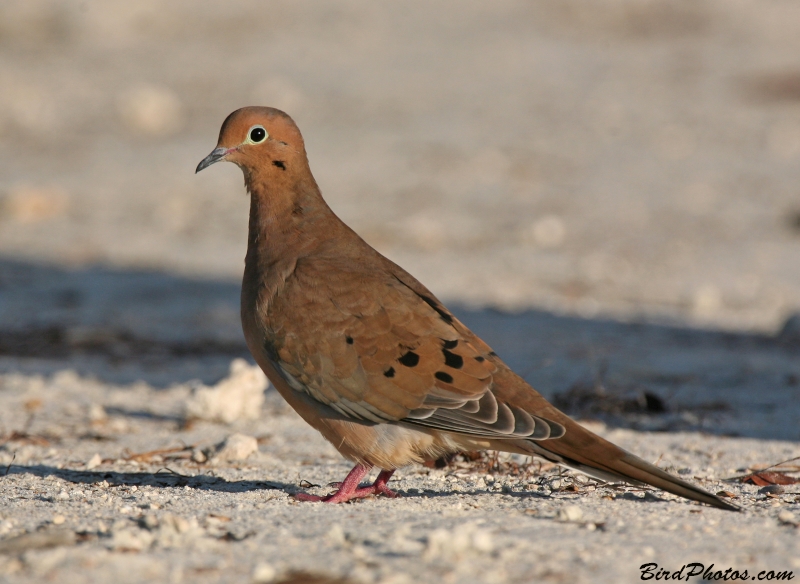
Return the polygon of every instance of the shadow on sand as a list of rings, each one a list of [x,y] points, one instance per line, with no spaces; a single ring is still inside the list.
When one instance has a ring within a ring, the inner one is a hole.
[[[296,485],[272,481],[242,480],[230,481],[207,473],[190,476],[181,474],[167,469],[157,472],[83,471],[79,470],[61,469],[46,465],[10,465],[7,475],[30,474],[40,478],[55,476],[63,480],[76,484],[98,484],[104,481],[113,486],[149,486],[170,488],[187,486],[194,489],[236,493],[259,490],[281,490],[291,493],[301,491]]]
[[[652,430],[700,430],[720,434],[800,440],[800,338],[790,331],[777,336],[698,329],[684,326],[581,318],[533,310],[510,314],[489,308],[472,309],[450,304],[456,315],[492,346],[510,366],[547,397],[574,414],[614,424]],[[70,270],[47,265],[0,259],[0,372],[50,372],[69,367],[84,375],[119,384],[142,380],[158,388],[196,378],[209,383],[224,377],[232,357],[249,357],[239,325],[239,283],[187,277],[159,272],[98,267]]]

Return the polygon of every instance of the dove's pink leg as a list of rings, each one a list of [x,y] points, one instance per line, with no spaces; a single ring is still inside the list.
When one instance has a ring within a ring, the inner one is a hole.
[[[367,487],[359,487],[360,480],[370,471],[371,466],[357,464],[348,474],[342,483],[338,483],[338,490],[334,493],[325,497],[301,493],[296,494],[295,498],[301,501],[335,503],[340,503],[373,495],[382,494],[393,499],[397,495],[386,486],[395,470],[385,470],[381,471],[373,484]]]

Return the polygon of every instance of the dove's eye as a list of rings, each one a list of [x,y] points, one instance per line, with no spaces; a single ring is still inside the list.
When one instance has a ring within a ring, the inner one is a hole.
[[[248,137],[250,142],[255,144],[263,142],[268,136],[268,134],[262,126],[258,125],[251,128],[248,133]]]

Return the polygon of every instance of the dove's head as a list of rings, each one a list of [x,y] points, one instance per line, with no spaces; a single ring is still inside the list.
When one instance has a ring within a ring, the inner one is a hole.
[[[241,167],[247,176],[255,173],[261,175],[272,175],[275,179],[290,171],[296,171],[308,166],[303,139],[298,128],[290,117],[282,111],[267,107],[246,107],[237,110],[230,114],[223,123],[216,148],[200,162],[196,169],[196,173],[219,161],[230,161]]]

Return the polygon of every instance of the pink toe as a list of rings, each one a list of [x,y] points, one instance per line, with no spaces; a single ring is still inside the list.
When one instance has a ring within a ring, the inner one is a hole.
[[[306,502],[318,502],[323,501],[324,498],[320,496],[312,495],[305,493],[297,493],[293,495],[296,500]]]

